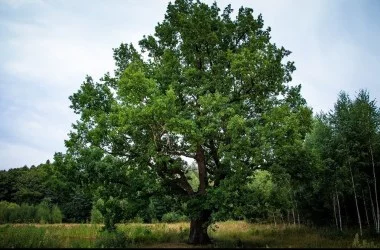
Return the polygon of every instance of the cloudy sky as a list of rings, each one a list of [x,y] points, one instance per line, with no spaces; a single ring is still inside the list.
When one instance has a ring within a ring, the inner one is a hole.
[[[121,42],[136,43],[145,34],[152,34],[157,23],[163,20],[168,1],[163,0],[0,0],[0,169],[7,169],[42,163],[52,158],[55,152],[65,152],[64,142],[72,124],[77,118],[69,107],[68,96],[77,90],[87,74],[97,79],[107,71],[113,72],[112,48],[117,47]],[[373,99],[380,100],[380,81],[376,74],[380,72],[380,0],[319,0],[315,1],[295,0],[219,0],[218,5],[222,10],[229,2],[236,11],[241,5],[253,8],[256,16],[261,12],[266,26],[272,27],[272,41],[293,52],[289,59],[294,60],[297,69],[293,76],[293,82],[297,84],[301,83],[303,95],[314,112],[327,111],[332,108],[340,90],[344,90],[353,96],[361,88],[367,89]]]

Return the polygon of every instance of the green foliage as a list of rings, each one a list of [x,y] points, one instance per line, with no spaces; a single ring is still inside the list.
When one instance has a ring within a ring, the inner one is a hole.
[[[51,222],[54,223],[62,223],[63,216],[61,211],[57,205],[54,205],[51,210]]]
[[[376,217],[375,207],[379,185],[377,178],[380,159],[380,111],[366,90],[360,90],[354,100],[342,91],[331,113],[320,113],[312,120],[312,112],[301,95],[301,86],[290,86],[291,75],[295,69],[294,63],[285,61],[290,52],[271,41],[270,28],[264,29],[264,22],[261,15],[254,17],[252,9],[241,7],[236,13],[236,18],[232,17],[233,9],[228,5],[222,12],[216,4],[209,5],[196,1],[179,0],[169,4],[164,20],[156,25],[154,35],[144,36],[139,43],[141,51],[130,44],[122,44],[113,50],[116,68],[114,76],[108,73],[97,82],[88,75],[78,90],[69,97],[72,109],[80,116],[65,142],[67,153],[55,153],[54,162],[0,172],[0,223],[44,223],[81,222],[104,223],[107,231],[116,231],[116,223],[125,222],[147,223],[155,221],[174,222],[200,218],[201,214],[210,214],[203,224],[231,219],[277,223],[292,212],[294,222],[297,215],[302,223],[326,225],[337,223],[338,199],[344,225],[356,226],[356,200],[361,202],[359,210],[363,220],[365,212]],[[123,245],[124,240],[120,235],[113,239],[122,242],[115,245]],[[192,163],[185,161],[183,157],[193,159]],[[377,219],[369,218],[370,226]]]
[[[189,232],[189,225],[184,223],[170,224],[159,223],[154,225],[134,224],[119,225],[117,232],[99,232],[100,226],[77,224],[69,227],[62,225],[41,225],[37,226],[33,225],[0,225],[0,248],[97,248],[105,247],[110,248],[130,248],[142,247],[157,248],[190,247],[186,243],[186,238]],[[372,243],[372,239],[365,237],[361,238],[357,237],[357,244],[353,245],[353,237],[355,230],[338,237],[327,236],[325,232],[332,232],[331,228],[322,228],[318,229],[314,228],[281,225],[276,227],[266,224],[249,224],[242,221],[226,221],[228,222],[218,223],[216,230],[209,232],[215,241],[207,247],[219,248],[234,247],[255,248],[260,247],[289,248],[325,248],[330,247],[334,248],[369,247],[374,247],[377,243]]]
[[[0,227],[0,248],[36,248],[43,247],[47,245],[53,247],[56,246],[51,243],[54,241],[45,239],[46,228],[38,228],[34,226],[26,226],[19,228],[7,226],[3,227]]]
[[[100,236],[96,241],[95,246],[97,248],[125,248],[130,246],[130,243],[125,234],[126,233],[120,232],[109,232],[105,231],[107,232],[102,232]]]
[[[108,200],[104,201],[102,200],[104,199],[99,199],[96,204],[96,208],[100,211],[103,216],[104,220],[104,229],[110,232],[117,230],[115,225],[116,223],[121,221],[122,217],[122,202],[119,200],[112,197],[111,196]]]
[[[180,222],[184,222],[189,220],[187,216],[179,214],[180,213],[172,212],[168,212],[163,215],[161,221],[167,223]]]
[[[374,167],[379,160],[380,118],[380,113],[375,101],[370,100],[368,92],[360,90],[354,100],[345,93],[341,91],[333,110],[327,114],[322,113],[317,116],[314,123],[314,129],[306,139],[305,145],[310,148],[311,153],[315,158],[316,170],[312,171],[317,181],[312,182],[313,186],[311,190],[302,191],[308,194],[308,203],[303,203],[305,210],[314,215],[314,221],[323,224],[334,223],[335,216],[339,217],[337,200],[339,197],[341,207],[345,206],[346,213],[342,217],[343,222],[349,226],[357,224],[358,217],[355,200],[364,203],[358,205],[363,225],[365,218],[365,213],[371,214],[371,204],[375,204],[377,198],[374,191],[379,186],[374,184],[378,174]],[[369,215],[368,221],[372,220]]]
[[[32,223],[35,221],[36,207],[32,205],[29,205],[25,203],[22,203],[20,207],[20,217],[22,218],[22,222],[27,223]]]
[[[8,221],[11,223],[17,223],[21,222],[20,213],[20,206],[18,204],[12,203],[8,203],[7,210],[8,217]]]
[[[46,201],[44,201],[37,205],[36,217],[35,220],[40,223],[42,224],[49,223],[51,220],[50,204]]]
[[[4,223],[8,222],[8,214],[7,210],[8,206],[8,202],[4,201],[0,201],[0,224],[4,224]]]
[[[93,207],[91,211],[91,223],[95,224],[104,223],[104,218],[100,211],[94,206]]]
[[[143,223],[144,222],[143,218],[142,218],[138,216],[137,216],[129,220],[128,221],[128,222],[133,223]]]
[[[373,242],[366,242],[368,241],[364,239],[361,241],[358,233],[356,233],[353,241],[352,246],[354,248],[378,248],[380,247]]]
[[[11,223],[43,223],[41,224],[50,223],[62,223],[62,215],[61,211],[57,205],[51,206],[48,201],[44,201],[37,205],[38,206],[31,205],[24,203],[20,205],[13,203],[4,201],[0,201],[0,224]]]

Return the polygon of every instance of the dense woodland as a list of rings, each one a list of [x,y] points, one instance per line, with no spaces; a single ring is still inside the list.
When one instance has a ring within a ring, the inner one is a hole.
[[[148,223],[160,221],[191,221],[189,243],[208,243],[207,228],[212,222],[232,219],[252,222],[301,224],[317,226],[329,226],[341,231],[354,227],[361,232],[368,229],[375,233],[380,233],[380,217],[377,180],[380,158],[380,110],[368,92],[359,89],[354,98],[341,91],[331,112],[314,114],[300,94],[301,86],[291,85],[291,74],[295,69],[294,63],[283,61],[291,52],[271,42],[270,28],[265,29],[261,14],[256,19],[251,8],[240,8],[235,19],[231,19],[232,8],[228,5],[221,13],[216,3],[211,6],[195,1],[178,0],[168,6],[164,21],[158,24],[153,35],[144,37],[140,42],[141,54],[130,44],[122,44],[114,50],[115,74],[106,73],[97,83],[88,75],[79,90],[70,97],[71,107],[79,116],[66,142],[67,152],[54,154],[54,160],[35,166],[0,171],[0,223],[17,222],[53,223],[58,222],[83,222],[104,223],[107,230],[114,231],[116,223],[135,221]]]

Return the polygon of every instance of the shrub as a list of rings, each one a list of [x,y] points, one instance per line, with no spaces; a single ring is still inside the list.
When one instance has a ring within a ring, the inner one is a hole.
[[[20,213],[20,206],[17,204],[13,203],[9,203],[7,208],[8,218],[8,222],[13,223],[17,223],[21,222]]]
[[[188,217],[184,215],[181,215],[175,212],[168,212],[162,216],[162,222],[170,223],[173,222],[177,222],[188,221]]]
[[[54,205],[51,211],[51,222],[54,223],[62,223],[62,220],[63,216],[61,211],[57,205]]]
[[[144,222],[143,218],[142,218],[138,216],[137,216],[129,220],[128,221],[128,222],[133,223],[143,223]]]
[[[21,219],[21,222],[28,223],[33,223],[35,219],[36,208],[32,205],[29,205],[25,203],[24,203],[20,205],[20,210],[19,214]]]
[[[100,211],[95,207],[93,206],[92,210],[91,211],[91,223],[95,224],[104,223],[104,218]]]
[[[358,233],[356,233],[352,245],[353,248],[379,248],[379,246],[378,246],[373,242],[367,242],[366,240],[362,240],[362,242],[360,242],[360,239]]]
[[[124,233],[116,231],[112,232],[108,232],[106,231],[101,233],[100,237],[96,240],[95,245],[96,248],[127,248],[130,243]]]
[[[51,215],[49,205],[47,202],[43,201],[37,207],[36,216],[35,221],[40,223],[42,224],[49,223],[51,220]]]
[[[6,201],[0,201],[0,224],[7,223],[8,221],[7,214],[8,202]]]

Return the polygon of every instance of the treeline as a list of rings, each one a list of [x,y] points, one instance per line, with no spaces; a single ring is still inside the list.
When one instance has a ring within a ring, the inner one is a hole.
[[[121,182],[126,181],[122,174],[118,175],[117,171],[111,176],[106,172],[98,172],[99,176],[110,178],[108,182],[110,189],[104,190],[93,183],[88,175],[88,168],[80,170],[78,164],[71,165],[62,154],[58,153],[54,156],[54,163],[47,162],[36,166],[18,168],[0,171],[0,212],[1,216],[0,223],[24,223],[28,222],[43,223],[71,222],[80,223],[92,222],[97,223],[104,223],[104,217],[100,211],[105,214],[108,208],[117,209],[117,213],[111,216],[115,218],[105,218],[122,222],[153,222],[158,221],[167,222],[188,221],[180,202],[169,195],[157,192],[153,195],[141,197],[136,183],[136,195],[129,195],[123,200],[110,198],[104,201],[98,192],[112,192],[112,182]],[[115,171],[117,166],[110,164],[106,171]],[[148,182],[141,182],[145,186],[150,186]],[[84,165],[89,168],[96,165]]]
[[[379,223],[378,184],[377,180],[379,172],[380,150],[380,113],[375,100],[371,100],[368,92],[361,90],[353,100],[344,91],[340,94],[332,112],[317,115],[313,129],[304,144],[313,154],[317,171],[316,176],[316,186],[309,207],[319,204],[318,209],[325,214],[325,218],[330,218],[330,223],[335,225],[340,231],[351,225],[358,225],[361,234],[364,228],[370,228],[379,234]]]
[[[281,144],[273,145],[265,163],[252,173],[249,183],[240,186],[238,192],[228,192],[229,184],[225,182],[222,190],[212,195],[220,205],[214,216],[214,220],[243,219],[253,222],[285,223],[333,226],[340,230],[350,227],[358,227],[361,231],[367,228],[379,233],[378,170],[380,155],[380,113],[375,101],[370,99],[368,92],[361,90],[353,100],[343,91],[339,96],[333,110],[327,113],[317,114],[305,140],[291,140],[291,132],[301,128],[296,124],[288,123],[289,137],[284,139]],[[138,167],[125,167],[122,162],[94,147],[82,151],[79,158],[60,153],[55,154],[53,163],[47,162],[38,166],[26,167],[0,172],[1,223],[16,222],[91,222],[109,224],[132,221],[141,222],[171,222],[188,220],[190,203],[177,196],[171,196],[167,188],[169,184],[165,186],[157,176],[149,172],[141,174],[145,170]],[[195,190],[198,185],[196,168],[188,168],[186,176]],[[269,127],[267,131],[263,131],[267,138],[276,135],[276,131],[284,128],[279,124],[273,123],[275,127]],[[279,111],[268,116],[275,121],[278,116],[287,115]],[[46,211],[46,217],[41,216],[42,211]]]
[[[69,180],[57,166],[47,161],[46,163],[35,166],[18,168],[0,171],[0,200],[18,204],[19,205],[26,204],[37,207],[40,203],[47,204],[51,207],[55,205],[59,208],[62,213],[64,222],[84,222],[88,220],[92,205],[91,196],[83,191],[80,185],[69,181]]]
[[[48,223],[62,223],[62,213],[58,206],[50,204],[46,201],[44,201],[37,205],[29,205],[25,203],[19,205],[15,203],[4,201],[0,201],[0,223],[39,223],[43,224]]]

